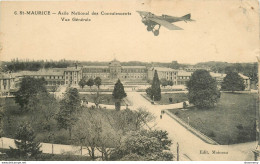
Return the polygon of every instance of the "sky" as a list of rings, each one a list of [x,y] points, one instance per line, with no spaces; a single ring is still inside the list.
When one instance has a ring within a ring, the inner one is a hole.
[[[180,63],[189,63],[193,64],[199,62],[214,61],[237,62],[256,62],[256,56],[259,56],[259,33],[258,0],[250,0],[246,1],[242,0],[171,0],[145,0],[137,1],[133,0],[115,1],[109,0],[105,1],[97,0],[90,0],[88,1],[60,2],[1,2],[0,11],[0,61],[7,61],[15,58],[36,60],[47,59],[58,60],[63,59],[85,61],[110,61],[115,58],[120,61],[168,62],[176,60]],[[195,20],[194,22],[177,22],[173,23],[185,30],[171,31],[161,26],[159,37],[146,30],[146,26],[141,22],[141,18],[135,10],[145,11],[149,11],[157,15],[165,14],[175,16],[181,16],[191,13],[191,18]],[[33,15],[14,15],[14,11],[50,11],[56,13],[66,11],[70,13],[71,11],[108,12],[131,12],[131,16],[95,16],[91,15],[87,16],[70,16],[53,15],[49,16]],[[92,19],[90,22],[65,22],[61,21],[61,17],[71,18],[75,17]]]

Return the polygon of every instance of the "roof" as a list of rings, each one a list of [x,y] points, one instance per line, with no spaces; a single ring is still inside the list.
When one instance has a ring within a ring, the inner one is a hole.
[[[179,70],[177,76],[191,76],[192,74],[192,72],[180,71]]]
[[[166,71],[170,72],[171,70],[171,72],[176,71],[178,71],[170,68],[164,67],[151,67],[150,70],[164,71]]]
[[[64,71],[79,71],[83,68],[81,67],[76,67],[78,68],[74,67],[66,67],[68,68],[64,69]]]
[[[62,75],[65,73],[62,71],[55,71],[51,69],[41,69],[43,70],[35,71],[23,71],[17,72],[12,74],[12,76],[16,77],[19,76],[38,76],[43,75],[41,76],[46,75],[53,75],[51,76],[58,75]]]
[[[226,75],[227,74],[219,73],[210,72],[210,74],[211,76],[216,78],[216,77],[220,78],[224,78]],[[244,79],[248,79],[250,78],[240,73],[238,73],[240,77],[242,77]]]
[[[12,75],[7,73],[0,73],[0,79],[8,79],[12,78]]]
[[[85,68],[110,68],[107,66],[83,66],[83,70]]]
[[[240,73],[238,74],[244,79],[248,79],[250,78]]]
[[[132,69],[136,68],[140,68],[145,69],[147,67],[145,66],[122,66],[122,68],[134,68]]]
[[[227,74],[219,73],[210,72],[210,75],[215,78],[224,78],[226,75]]]

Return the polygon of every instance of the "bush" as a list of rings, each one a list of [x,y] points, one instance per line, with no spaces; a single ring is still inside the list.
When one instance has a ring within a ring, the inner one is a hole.
[[[173,99],[171,98],[169,98],[169,102],[172,103],[173,101]]]
[[[147,95],[151,96],[151,95],[152,90],[150,86],[149,88],[148,88],[145,90]]]
[[[211,131],[208,136],[211,138],[212,138],[216,137],[215,133],[212,131]]]

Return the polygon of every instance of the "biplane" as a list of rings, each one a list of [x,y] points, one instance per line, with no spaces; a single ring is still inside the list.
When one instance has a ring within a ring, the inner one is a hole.
[[[167,15],[158,16],[153,14],[154,13],[142,11],[137,11],[140,15],[142,18],[142,23],[144,23],[147,27],[147,31],[152,31],[156,37],[157,35],[158,37],[159,33],[160,27],[163,26],[168,29],[171,30],[183,30],[183,29],[171,23],[181,21],[187,22],[188,21],[195,21],[191,19],[191,14],[188,14],[181,17],[175,17]],[[158,28],[156,27],[158,24]]]

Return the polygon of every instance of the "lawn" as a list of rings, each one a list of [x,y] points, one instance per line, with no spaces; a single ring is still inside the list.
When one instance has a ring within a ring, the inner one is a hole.
[[[112,95],[113,94],[99,94],[101,100],[101,104],[111,105],[115,105],[115,100]],[[94,100],[96,96],[96,93],[92,93],[94,94],[80,94],[80,95],[81,100],[84,96],[88,102],[90,102],[94,103]],[[125,105],[125,104],[122,100],[121,105]],[[131,103],[127,101],[128,105],[132,105],[128,103]]]
[[[186,111],[173,109],[169,110],[184,121],[187,122],[189,116],[189,124],[204,134],[208,136],[220,144],[224,144],[225,145],[229,144],[242,143],[256,140],[256,118],[258,109],[257,98],[257,94],[233,93],[225,93],[221,92],[221,97],[219,101],[215,107],[211,109],[197,109],[194,107]]]
[[[157,104],[164,105],[172,104],[181,102],[186,101],[188,100],[187,95],[186,93],[162,93],[161,96],[161,100],[159,101],[155,101]],[[146,94],[143,95],[145,96],[149,99],[151,100],[149,96]],[[170,102],[169,98],[172,98],[172,102]]]

